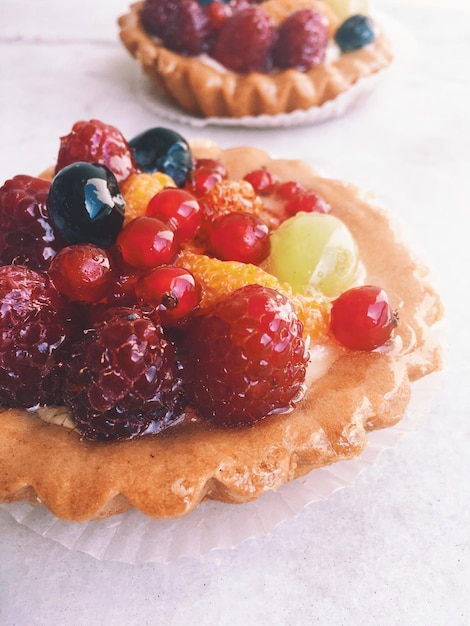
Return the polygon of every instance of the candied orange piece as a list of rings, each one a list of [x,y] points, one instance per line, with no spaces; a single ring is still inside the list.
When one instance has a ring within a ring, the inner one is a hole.
[[[158,193],[166,187],[176,187],[174,180],[169,176],[161,172],[155,172],[153,173],[138,173],[130,175],[121,185],[121,191],[126,203],[125,221],[127,222],[137,217],[144,215],[149,201]]]
[[[203,207],[206,220],[211,220],[228,213],[238,211],[251,213],[259,215],[263,209],[263,205],[261,200],[257,195],[250,183],[242,180],[240,181],[222,180],[200,198],[200,202]]]
[[[277,278],[255,265],[241,263],[236,261],[224,261],[186,250],[179,257],[177,264],[189,270],[201,286],[202,294],[200,306],[202,310],[207,309],[226,297],[235,290],[248,284],[257,284],[275,289],[284,295],[290,298],[304,327],[304,333],[316,338],[323,336],[328,331],[330,304],[323,297],[307,296],[295,293],[288,284],[279,282]]]

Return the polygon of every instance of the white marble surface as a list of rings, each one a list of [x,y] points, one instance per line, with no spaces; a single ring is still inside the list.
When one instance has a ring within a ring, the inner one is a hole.
[[[403,226],[404,233],[430,265],[446,305],[449,347],[442,382],[428,414],[420,421],[415,432],[405,436],[351,486],[310,507],[263,538],[248,541],[231,550],[218,550],[197,558],[183,558],[171,563],[128,564],[116,562],[101,562],[42,537],[14,521],[8,513],[0,509],[0,623],[7,626],[40,625],[190,625],[354,625],[457,625],[469,624],[469,486],[470,406],[469,393],[469,243],[468,228],[470,124],[468,114],[470,103],[470,8],[468,0],[450,2],[378,1],[375,6],[400,23],[407,35],[407,49],[374,96],[363,107],[338,120],[306,128],[268,130],[174,127],[188,137],[207,136],[226,146],[250,143],[279,155],[308,160],[314,167],[373,191]],[[126,0],[70,0],[60,3],[50,0],[2,0],[0,32],[0,179],[20,173],[35,174],[54,161],[60,135],[66,134],[76,120],[98,117],[119,127],[129,137],[153,125],[166,125],[142,105],[136,94],[135,65],[117,41],[116,17],[127,8]]]

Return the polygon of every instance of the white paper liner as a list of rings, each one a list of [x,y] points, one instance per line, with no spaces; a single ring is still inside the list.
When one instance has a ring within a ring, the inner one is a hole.
[[[281,523],[293,519],[308,505],[326,499],[339,489],[352,485],[362,471],[374,464],[380,453],[394,446],[402,435],[414,431],[419,418],[429,410],[439,375],[438,371],[414,383],[410,405],[402,421],[394,427],[375,431],[369,434],[367,448],[355,459],[336,463],[330,466],[312,471],[306,476],[290,482],[277,491],[267,493],[257,500],[246,504],[234,505],[211,501],[204,502],[192,514],[173,520],[155,520],[147,517],[135,510],[103,520],[84,523],[67,522],[59,519],[43,506],[36,507],[24,502],[0,505],[7,512],[19,523],[42,535],[72,550],[83,552],[100,560],[119,561],[129,563],[160,562],[171,562],[181,557],[197,557],[216,549],[230,549],[249,539],[254,539],[267,535]]]
[[[245,116],[240,118],[220,117],[205,117],[195,116],[183,111],[161,92],[156,87],[144,72],[136,72],[135,92],[143,105],[158,116],[173,122],[177,122],[200,128],[208,126],[244,127],[251,128],[271,128],[292,127],[319,124],[342,116],[347,112],[368,98],[375,90],[378,84],[391,71],[390,66],[370,76],[361,78],[345,92],[320,106],[314,106],[309,109],[274,115]],[[412,35],[398,22],[387,15],[381,13],[374,16],[387,33],[393,43],[395,57],[392,66],[409,56],[415,45]]]

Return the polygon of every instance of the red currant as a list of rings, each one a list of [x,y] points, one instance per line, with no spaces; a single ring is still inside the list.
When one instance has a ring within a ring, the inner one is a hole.
[[[298,195],[287,201],[284,208],[287,217],[295,216],[299,212],[304,212],[309,213],[313,212],[324,213],[328,213],[331,209],[330,205],[322,198],[313,192],[306,192]]]
[[[222,1],[211,2],[207,7],[206,12],[207,16],[212,27],[218,31],[227,18],[229,18],[232,14],[232,7]]]
[[[270,252],[269,228],[261,218],[251,213],[239,212],[233,212],[221,216],[212,222],[209,229],[209,245],[211,252],[221,260],[232,261],[238,261],[257,265],[266,259]]]
[[[175,229],[177,237],[180,242],[186,242],[192,239],[201,225],[202,221],[202,210],[195,196],[187,191],[177,188],[167,188],[155,195],[150,201],[146,210],[146,216],[158,218],[164,222],[167,222]]]
[[[276,189],[276,194],[281,198],[285,200],[289,200],[305,192],[306,190],[301,184],[294,181],[287,181],[287,182],[279,184]]]
[[[398,319],[396,313],[391,307],[388,296],[384,290],[376,286],[367,285],[350,289],[339,296],[332,304],[330,327],[333,334],[340,343],[349,349],[356,350],[370,351],[384,344],[391,336],[392,331],[396,327]]]
[[[262,168],[248,173],[244,178],[244,180],[248,181],[253,187],[256,192],[261,195],[265,194],[269,194],[273,189],[276,181],[274,177],[266,168]]]
[[[125,262],[134,267],[147,269],[171,263],[179,252],[179,246],[174,229],[157,218],[142,216],[129,222],[119,233],[116,243]]]
[[[156,307],[162,324],[168,326],[176,325],[189,316],[198,305],[201,297],[201,288],[191,273],[184,268],[173,266],[162,266],[154,269],[139,279],[136,285],[136,294],[140,304],[149,304]]]
[[[221,181],[227,178],[227,171],[221,162],[213,159],[199,159],[196,163],[195,167],[192,172],[186,185],[186,188],[196,196],[201,197]]]
[[[106,297],[111,288],[113,276],[109,258],[105,250],[91,244],[76,244],[62,249],[53,259],[49,269],[49,273],[58,291],[68,297],[71,301],[78,302],[97,303]]]

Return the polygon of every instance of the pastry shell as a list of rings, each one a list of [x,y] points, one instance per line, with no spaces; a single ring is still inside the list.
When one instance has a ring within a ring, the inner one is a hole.
[[[164,47],[159,41],[148,34],[140,22],[141,1],[131,5],[129,12],[119,18],[120,36],[125,46],[159,90],[185,111],[193,115],[211,118],[239,118],[248,116],[275,115],[313,108],[334,99],[361,79],[375,74],[387,67],[394,58],[391,43],[384,32],[379,33],[375,42],[357,51],[341,54],[338,59],[319,65],[305,72],[294,69],[289,69],[266,74],[255,72],[245,75],[239,74],[226,70],[215,62],[205,62],[202,58],[182,56]]]
[[[367,446],[367,432],[398,423],[406,412],[413,382],[441,368],[441,350],[431,326],[442,317],[442,306],[438,295],[426,280],[427,271],[400,238],[385,212],[371,199],[349,184],[319,176],[307,165],[299,161],[273,160],[265,153],[253,148],[236,148],[223,151],[209,141],[192,144],[194,156],[222,159],[233,179],[240,179],[248,171],[265,166],[281,180],[296,180],[323,196],[332,206],[333,213],[345,222],[355,237],[365,269],[365,282],[381,285],[388,292],[401,320],[392,344],[382,351],[354,352],[341,348],[330,338],[324,339],[324,348],[335,350],[335,358],[325,373],[308,386],[304,397],[291,413],[270,417],[251,427],[236,429],[214,428],[189,411],[183,422],[158,435],[150,435],[128,441],[101,443],[83,440],[75,430],[39,419],[34,413],[16,409],[3,409],[0,415],[0,502],[28,501],[45,504],[55,515],[66,520],[82,521],[103,518],[135,507],[148,516],[163,519],[187,515],[205,498],[234,503],[249,502],[316,468],[356,457]],[[56,422],[68,418],[65,408],[42,409],[44,417]]]

